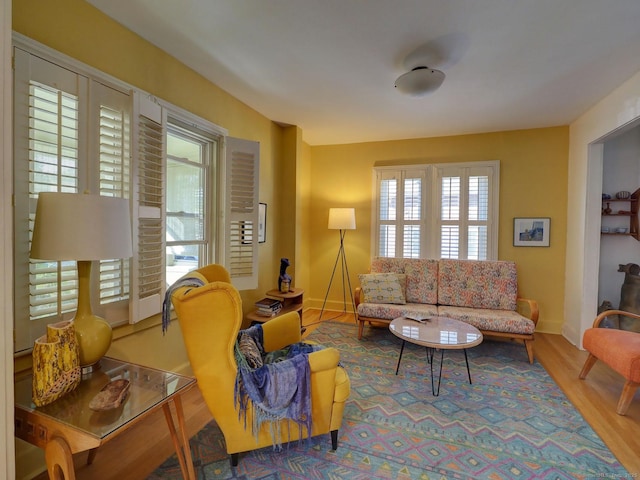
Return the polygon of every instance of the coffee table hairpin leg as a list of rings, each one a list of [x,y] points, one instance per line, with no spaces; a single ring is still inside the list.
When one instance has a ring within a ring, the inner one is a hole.
[[[399,357],[397,363],[395,374],[397,375],[399,370],[399,368],[405,345],[405,340],[402,340],[402,343],[400,352]]]
[[[437,387],[435,385],[433,369],[433,359],[436,349],[434,348],[426,347],[427,353],[427,358],[430,368],[432,392],[433,396],[439,396],[442,373],[443,359],[445,349],[440,349],[441,354]],[[402,340],[401,348],[396,368],[395,374],[397,375],[398,373],[405,345],[405,340]],[[466,349],[462,349],[464,353],[466,366],[469,382],[471,385],[472,383],[467,353]]]

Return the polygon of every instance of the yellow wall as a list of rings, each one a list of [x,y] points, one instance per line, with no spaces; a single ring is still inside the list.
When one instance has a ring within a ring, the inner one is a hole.
[[[311,224],[310,267],[312,274],[308,297],[314,306],[321,306],[335,260],[339,243],[338,233],[327,229],[328,208],[352,206],[356,208],[357,229],[346,233],[345,246],[352,286],[359,286],[357,274],[368,271],[371,255],[371,229],[372,167],[382,165],[500,160],[500,200],[499,259],[517,261],[521,296],[538,300],[540,309],[539,331],[560,333],[563,317],[567,186],[568,127],[539,129],[422,139],[311,147],[311,199],[309,216],[313,219]],[[551,217],[550,247],[513,247],[513,217]],[[327,308],[342,310],[342,295],[334,280]]]

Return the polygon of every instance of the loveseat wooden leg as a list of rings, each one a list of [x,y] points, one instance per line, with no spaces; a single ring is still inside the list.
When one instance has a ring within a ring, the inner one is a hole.
[[[640,385],[640,384],[632,382],[627,380],[624,386],[618,403],[616,412],[620,415],[625,415],[637,389]]]
[[[524,344],[527,352],[528,359],[530,364],[533,364],[534,362],[533,344],[533,340],[524,340]]]
[[[338,444],[338,430],[333,430],[329,433],[331,434],[332,450],[337,450]]]
[[[597,362],[598,358],[591,354],[590,353],[588,357],[586,360],[580,373],[579,374],[579,379],[584,379],[587,375],[595,363]]]

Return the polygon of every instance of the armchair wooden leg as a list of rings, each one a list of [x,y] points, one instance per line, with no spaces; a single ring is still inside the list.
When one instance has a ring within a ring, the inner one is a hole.
[[[625,415],[636,391],[640,384],[632,382],[627,380],[624,386],[618,403],[616,412],[620,415]]]
[[[234,453],[230,455],[231,463],[232,467],[237,467],[238,465],[239,454],[238,453]]]
[[[582,379],[586,378],[587,375],[595,363],[597,362],[598,358],[591,354],[590,353],[588,358],[587,358],[579,375],[579,378]]]
[[[337,450],[338,444],[338,430],[332,430],[331,432],[332,450]]]
[[[362,337],[364,325],[364,321],[363,321],[358,318],[357,320],[358,324],[358,339],[360,340]]]

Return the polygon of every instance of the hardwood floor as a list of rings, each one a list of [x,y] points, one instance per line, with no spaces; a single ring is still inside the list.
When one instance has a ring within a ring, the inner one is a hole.
[[[622,377],[599,362],[593,368],[586,380],[578,380],[578,374],[588,354],[579,350],[559,335],[536,334],[535,356],[606,444],[631,474],[640,475],[640,393],[636,393],[626,417],[617,415],[615,409],[623,383]],[[86,453],[75,455],[76,475],[79,480],[123,479],[144,479],[174,452],[163,414],[159,411],[99,449],[92,466],[86,466]],[[192,436],[212,419],[197,388],[185,394],[183,404],[187,419],[188,435]],[[307,327],[305,337],[318,326],[319,310],[309,310],[304,312],[304,323]],[[322,319],[354,323],[353,315],[338,315],[329,311]],[[46,473],[35,477],[39,480],[47,478]]]

